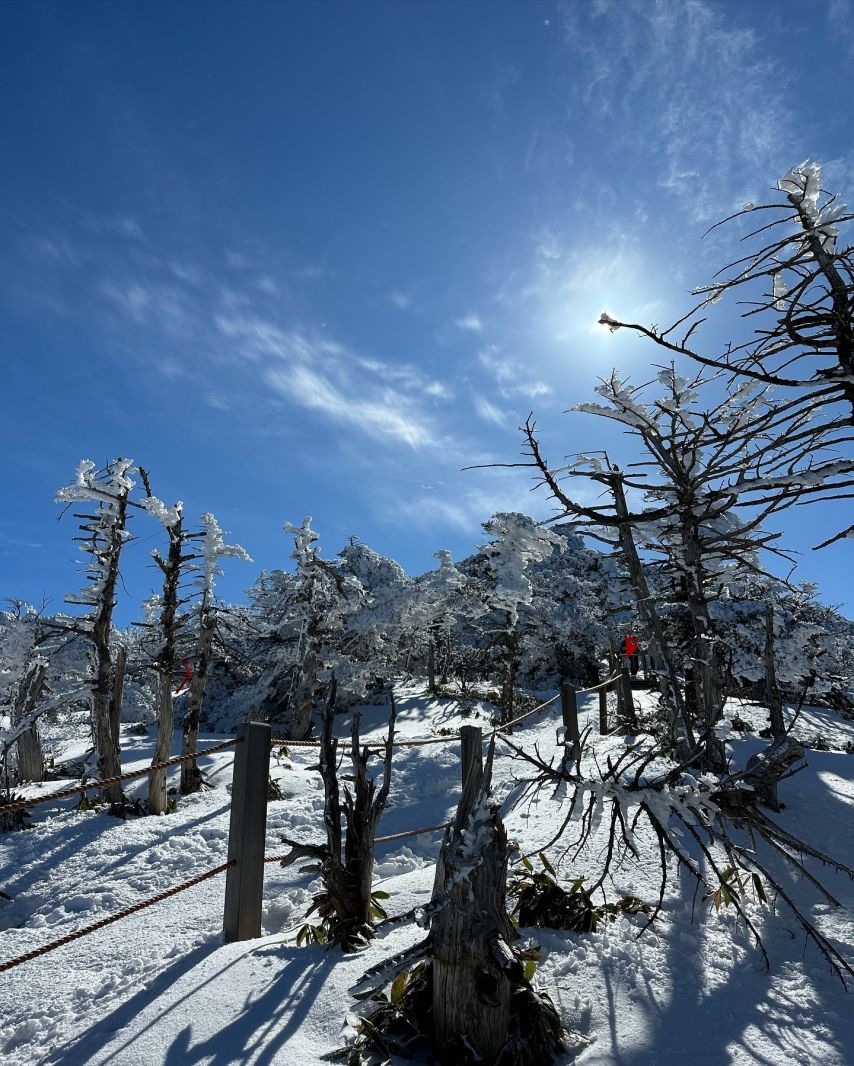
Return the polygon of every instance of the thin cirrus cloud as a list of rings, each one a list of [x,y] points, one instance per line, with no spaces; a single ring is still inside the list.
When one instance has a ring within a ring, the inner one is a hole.
[[[398,290],[394,290],[387,294],[388,303],[400,310],[410,310],[414,302],[412,296],[405,292]]]
[[[466,474],[454,479],[453,492],[446,491],[441,494],[430,492],[413,493],[390,502],[385,510],[387,519],[397,524],[422,530],[451,529],[458,533],[468,534],[476,531],[482,522],[494,513],[522,511],[541,521],[550,517],[551,511],[546,494],[532,495],[530,481],[526,476],[509,477],[505,474],[500,485],[489,486],[466,484]]]
[[[482,321],[477,313],[469,310],[466,314],[455,320],[455,324],[460,330],[477,333],[481,333],[484,327]]]
[[[435,424],[435,405],[453,399],[453,391],[447,384],[406,363],[396,363],[365,356],[316,329],[293,326],[256,310],[256,297],[270,291],[275,282],[260,286],[253,278],[237,288],[209,286],[217,294],[212,301],[199,290],[195,273],[170,269],[171,284],[144,277],[103,281],[99,292],[115,313],[177,341],[189,338],[206,349],[206,357],[195,364],[189,347],[181,357],[184,372],[204,377],[209,402],[224,409],[232,408],[223,379],[229,368],[240,371],[241,393],[271,390],[275,399],[377,440],[401,442],[412,448],[442,448],[442,437]],[[219,367],[220,386],[210,388],[208,351]]]
[[[475,411],[478,416],[482,421],[496,425],[503,428],[507,422],[504,413],[496,406],[484,397],[480,395],[474,394],[473,399]]]
[[[370,399],[355,399],[307,366],[298,364],[283,369],[269,368],[265,374],[266,381],[286,400],[309,410],[319,412],[336,422],[360,429],[375,439],[389,439],[402,442],[415,448],[433,444],[434,439],[430,428],[418,414],[401,408],[402,397],[377,395]]]
[[[425,379],[417,369],[405,364],[396,365],[358,355],[343,344],[300,329],[283,327],[250,313],[229,316],[217,315],[215,321],[220,332],[238,345],[238,351],[251,361],[264,363],[263,380],[280,398],[305,410],[321,414],[332,421],[361,431],[374,439],[395,440],[416,448],[439,445],[439,439],[430,416],[419,407],[419,399],[424,392],[436,395],[442,384]]]
[[[550,395],[553,391],[551,385],[539,380],[532,378],[530,370],[514,359],[502,356],[494,345],[478,352],[478,359],[481,365],[494,377],[502,397],[506,399],[517,397],[525,397],[533,399]]]
[[[754,187],[759,175],[774,175],[787,157],[787,146],[794,142],[797,117],[788,94],[794,74],[767,46],[762,35],[730,14],[729,5],[708,3],[703,0],[661,0],[654,4],[623,0],[614,3],[602,1],[590,8],[567,2],[560,5],[565,60],[576,72],[568,87],[569,103],[597,117],[604,137],[619,146],[626,173],[644,175],[621,192],[643,197],[656,185],[698,225],[718,217],[723,204],[756,199],[762,190]],[[579,186],[588,190],[600,188],[589,172],[579,176]],[[603,31],[607,33],[607,48],[600,46]]]

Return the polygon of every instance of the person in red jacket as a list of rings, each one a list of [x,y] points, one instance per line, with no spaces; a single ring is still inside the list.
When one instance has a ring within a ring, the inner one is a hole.
[[[639,668],[639,645],[636,636],[628,633],[623,639],[621,643],[621,653],[627,658],[630,671],[632,676],[636,676]]]

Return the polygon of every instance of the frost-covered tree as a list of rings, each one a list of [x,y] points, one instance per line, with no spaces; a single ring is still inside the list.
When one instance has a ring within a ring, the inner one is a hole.
[[[269,663],[258,684],[261,691],[260,713],[283,723],[286,735],[294,739],[305,739],[309,734],[319,686],[334,671],[340,690],[359,686],[360,668],[342,646],[346,619],[363,601],[364,593],[358,580],[342,568],[339,561],[332,562],[321,559],[317,542],[319,535],[312,529],[309,515],[299,527],[287,522],[283,529],[294,536],[294,574],[278,571],[264,577],[252,595],[261,629],[258,644]]]
[[[660,348],[687,356],[742,383],[776,388],[772,404],[790,418],[803,419],[793,443],[809,442],[811,433],[820,436],[819,447],[835,450],[851,442],[854,423],[854,263],[851,246],[840,242],[840,235],[854,217],[847,207],[823,188],[821,165],[807,161],[791,168],[778,182],[775,202],[758,205],[749,204],[723,222],[738,221],[747,251],[718,272],[713,282],[694,290],[701,300],[697,306],[667,329],[627,322],[604,313],[599,321],[613,330],[625,328],[650,339]],[[741,315],[755,325],[751,336],[729,344],[722,353],[710,353],[699,346],[699,332],[711,306],[732,292],[747,309]],[[849,498],[844,477],[829,488],[822,498]],[[824,539],[819,548],[854,532],[852,525]],[[792,431],[781,425],[777,430],[778,437]]]
[[[503,651],[501,709],[501,722],[509,721],[513,716],[514,697],[519,660],[521,633],[519,622],[521,609],[532,602],[533,596],[530,568],[564,546],[563,540],[550,530],[538,525],[531,517],[518,513],[498,513],[482,525],[485,533],[493,538],[480,547],[478,553],[483,565],[485,603],[494,616],[494,630]]]
[[[588,548],[577,533],[559,526],[552,530],[562,541],[564,547],[529,567],[532,595],[531,602],[521,608],[521,636],[519,677],[533,688],[557,687],[564,679],[583,685],[596,684],[602,651],[608,647],[609,619],[617,614],[621,606],[616,569],[612,560]]]
[[[223,533],[214,515],[207,512],[201,516],[202,533],[193,535],[201,538],[200,550],[193,558],[203,560],[200,564],[192,563],[197,572],[197,590],[200,595],[197,617],[197,628],[193,661],[193,672],[190,680],[186,712],[183,723],[182,755],[194,755],[197,750],[199,728],[207,683],[209,677],[217,625],[223,615],[215,597],[215,584],[217,576],[222,576],[221,561],[226,558],[237,558],[251,563],[251,558],[241,545],[226,545]],[[198,791],[202,784],[201,774],[195,761],[181,763],[181,794],[186,795]]]
[[[65,596],[66,602],[82,606],[87,610],[64,627],[80,633],[90,642],[92,656],[91,695],[92,730],[97,770],[101,780],[121,774],[119,734],[120,702],[121,678],[114,674],[110,642],[121,551],[130,535],[126,527],[129,495],[134,485],[132,459],[114,459],[100,472],[93,461],[81,460],[75,480],[56,494],[57,502],[72,505],[83,505],[88,510],[74,513],[81,521],[80,551],[87,557],[82,567],[87,583],[82,590]],[[103,789],[103,798],[115,808],[124,802],[120,783],[114,782]]]
[[[715,627],[724,650],[736,691],[754,693],[770,704],[774,695],[769,690],[768,647],[770,642],[774,676],[781,700],[797,703],[806,698],[811,702],[847,709],[854,703],[854,665],[851,658],[851,648],[854,641],[854,624],[832,607],[817,601],[815,584],[803,583],[795,587],[754,574],[746,574],[728,583],[721,596],[710,604]],[[769,643],[768,613],[772,629]]]
[[[2,757],[5,765],[8,751],[14,745],[17,754],[16,773],[17,780],[40,781],[44,779],[44,758],[38,726],[38,718],[48,690],[47,674],[49,662],[44,645],[47,637],[39,614],[31,607],[22,603],[15,603],[12,611],[0,614],[0,710],[2,733]]]
[[[341,647],[353,660],[363,665],[365,671],[383,675],[401,668],[401,643],[404,639],[404,616],[413,596],[413,584],[399,564],[391,558],[381,555],[352,537],[350,542],[339,554],[342,574],[352,576],[362,588],[361,596],[354,609],[347,614],[345,630],[341,634],[342,638]]]
[[[707,765],[720,769],[724,760],[723,749],[713,732],[725,706],[724,666],[709,607],[731,572],[746,569],[760,572],[759,549],[787,555],[774,545],[777,535],[762,531],[766,519],[798,501],[847,480],[852,464],[814,454],[827,442],[826,433],[811,426],[808,411],[771,405],[765,391],[751,381],[704,409],[703,398],[717,382],[684,378],[671,365],[658,373],[659,395],[650,395],[649,386],[635,387],[614,373],[595,390],[606,403],[579,403],[573,409],[616,421],[636,441],[639,458],[626,473],[606,461],[578,457],[570,470],[606,482],[613,498],[610,507],[581,507],[570,499],[554,471],[547,471],[530,422],[525,433],[533,462],[568,516],[614,530],[632,579],[639,614],[668,674],[673,674],[673,655],[661,625],[660,612],[651,608],[651,590],[639,558],[634,559],[639,547],[658,556],[657,572],[670,601],[681,606],[688,637],[682,643],[685,649],[686,702],[705,737]],[[672,719],[682,718],[688,740],[693,726],[683,705]],[[630,512],[626,492],[642,501],[641,509]],[[678,698],[678,680],[671,675],[665,686]]]
[[[155,625],[158,645],[152,662],[157,676],[157,734],[152,765],[163,763],[171,757],[174,730],[173,677],[177,661],[177,646],[182,625],[186,620],[179,611],[179,585],[188,565],[196,558],[195,553],[187,551],[188,541],[183,522],[183,504],[180,500],[170,508],[152,494],[147,472],[140,468],[147,495],[140,505],[162,524],[168,539],[168,550],[165,558],[157,548],[151,550],[151,556],[161,572],[163,580],[162,591],[157,604]],[[164,814],[168,809],[167,784],[167,769],[161,768],[152,771],[149,780],[148,806],[150,814]]]
[[[466,585],[466,579],[454,563],[451,553],[443,548],[433,554],[439,562],[439,566],[419,576],[412,584],[409,597],[402,616],[402,626],[410,642],[410,647],[423,647],[426,651],[426,662],[429,692],[437,693],[437,656],[442,656],[441,674],[446,680],[451,641],[451,628],[462,606],[461,594]]]

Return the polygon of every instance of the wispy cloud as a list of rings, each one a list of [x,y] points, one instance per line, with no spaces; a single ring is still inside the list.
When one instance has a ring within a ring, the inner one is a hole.
[[[183,337],[192,332],[193,310],[188,306],[185,290],[175,285],[165,285],[138,280],[124,283],[111,280],[102,283],[101,291],[118,311],[139,324],[156,322],[159,327],[164,329],[173,337]]]
[[[309,410],[318,411],[336,422],[349,425],[376,439],[392,439],[414,447],[420,447],[432,443],[433,437],[424,419],[415,412],[407,412],[407,406],[400,395],[377,395],[371,399],[355,398],[334,385],[329,379],[305,365],[297,364],[281,369],[269,368],[265,374],[266,381],[286,400]]]
[[[522,397],[535,398],[550,395],[553,388],[548,384],[531,376],[530,367],[526,367],[517,360],[502,356],[494,345],[477,353],[479,362],[494,377],[503,398]]]
[[[795,110],[788,103],[789,72],[765,45],[762,37],[736,17],[735,8],[694,0],[659,0],[654,4],[625,0],[590,8],[568,2],[561,5],[565,53],[577,69],[570,88],[578,105],[599,116],[603,145],[619,146],[621,160],[644,177],[637,191],[656,183],[680,201],[699,224],[718,217],[733,201],[753,199],[774,180],[795,137]],[[589,174],[580,184],[596,189]]]
[[[135,217],[128,215],[107,215],[90,213],[85,216],[86,224],[91,231],[97,234],[110,233],[123,238],[129,238],[141,242],[144,238],[143,230],[139,222]]]
[[[482,540],[481,524],[497,512],[519,512],[528,514],[542,523],[555,516],[554,508],[546,492],[537,490],[534,480],[527,471],[516,469],[486,469],[466,470],[449,474],[443,484],[434,486],[420,485],[388,502],[384,509],[388,521],[398,525],[429,531],[445,528],[470,536],[472,550]],[[585,485],[577,495],[579,499],[588,499]]]
[[[496,425],[503,428],[506,423],[506,417],[502,411],[488,400],[481,395],[476,394],[472,397],[475,410],[478,416],[482,421]]]
[[[466,312],[466,314],[455,320],[455,324],[460,330],[480,333],[483,331],[483,324],[478,314],[473,311]]]
[[[27,242],[29,252],[42,260],[62,266],[79,267],[82,263],[84,258],[79,248],[73,244],[67,235],[57,232],[33,235]]]
[[[419,407],[418,397],[430,385],[416,369],[407,365],[398,366],[360,355],[341,343],[319,333],[296,328],[286,328],[252,313],[216,315],[215,322],[222,335],[237,343],[237,350],[250,361],[265,364],[263,379],[280,397],[305,410],[317,412],[340,424],[345,424],[376,439],[394,439],[416,448],[437,444],[437,436],[430,416]]]
[[[411,308],[413,304],[413,297],[409,294],[400,290],[394,290],[389,292],[387,298],[389,303],[400,310],[407,310]]]

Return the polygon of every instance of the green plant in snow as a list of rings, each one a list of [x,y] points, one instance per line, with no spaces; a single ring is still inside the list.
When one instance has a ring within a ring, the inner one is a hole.
[[[623,895],[614,903],[594,904],[591,895],[584,887],[585,878],[577,878],[565,888],[558,883],[556,871],[542,851],[539,855],[543,870],[537,872],[529,859],[524,856],[521,861],[522,869],[516,868],[508,885],[508,896],[515,901],[511,916],[522,927],[542,927],[568,929],[580,933],[594,932],[602,920],[614,920],[621,915],[650,912],[650,908],[637,897]]]
[[[352,920],[341,921],[336,919],[334,914],[327,914],[319,924],[306,923],[298,929],[296,940],[297,946],[316,944],[325,944],[329,950],[338,946],[345,951],[352,951],[365,946],[374,935],[372,927]],[[388,915],[381,902],[390,898],[388,893],[381,891],[371,892],[370,903],[370,916],[378,920],[388,919]],[[306,917],[323,906],[327,898],[325,892],[314,896]]]

